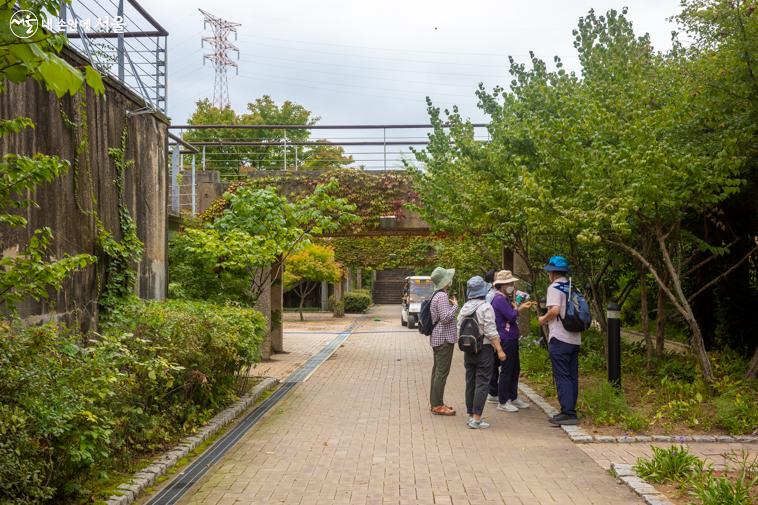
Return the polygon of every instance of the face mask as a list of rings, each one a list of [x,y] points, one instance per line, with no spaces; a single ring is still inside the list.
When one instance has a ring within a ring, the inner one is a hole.
[[[514,286],[507,286],[506,289],[506,293],[508,294],[512,294],[514,292],[515,288]]]

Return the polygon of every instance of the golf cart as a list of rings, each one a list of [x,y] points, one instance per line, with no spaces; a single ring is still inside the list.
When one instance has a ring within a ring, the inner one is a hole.
[[[415,328],[418,322],[422,302],[431,298],[434,292],[434,286],[429,276],[410,276],[405,278],[403,290],[401,317],[401,324],[410,328]]]

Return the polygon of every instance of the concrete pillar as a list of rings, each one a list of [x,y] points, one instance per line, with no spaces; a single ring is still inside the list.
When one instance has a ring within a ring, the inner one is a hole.
[[[345,282],[346,292],[349,292],[353,290],[353,271],[352,267],[351,267],[346,268]]]
[[[281,260],[274,264],[271,279],[271,310],[270,314],[271,328],[271,352],[278,353],[284,352],[283,341],[283,327],[282,323],[283,303],[283,289],[282,282],[283,266]]]
[[[337,301],[343,300],[343,292],[344,294],[343,287],[343,279],[340,279],[338,282],[334,283],[334,296]]]
[[[329,289],[329,283],[326,281],[321,281],[321,311],[328,311],[329,309],[328,305]]]
[[[356,289],[362,289],[363,285],[362,280],[362,270],[359,266],[356,269]]]

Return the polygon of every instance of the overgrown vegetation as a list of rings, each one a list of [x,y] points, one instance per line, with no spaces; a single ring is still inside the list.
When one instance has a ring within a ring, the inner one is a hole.
[[[587,425],[602,429],[621,430],[634,433],[666,433],[681,434],[688,431],[700,432],[714,430],[736,435],[752,434],[758,430],[758,399],[755,379],[745,379],[746,360],[732,351],[713,351],[711,355],[715,377],[710,384],[703,379],[691,357],[670,352],[661,358],[652,372],[647,366],[647,360],[643,347],[639,344],[622,343],[622,389],[617,389],[607,382],[606,361],[602,344],[603,336],[593,329],[583,335],[583,344],[580,353],[580,385],[578,410]],[[521,355],[522,373],[525,379],[547,397],[555,397],[549,356],[543,347],[529,344],[522,347]]]
[[[113,309],[100,334],[85,336],[67,328],[51,324],[29,328],[7,323],[0,324],[0,412],[0,503],[41,503],[49,501],[87,501],[98,481],[107,479],[109,471],[129,466],[135,458],[161,450],[208,420],[216,411],[237,398],[239,378],[259,358],[258,347],[265,334],[265,321],[261,314],[249,309],[195,302],[145,302],[135,300]]]
[[[678,495],[694,497],[699,505],[752,505],[758,498],[758,457],[750,455],[748,451],[733,452],[725,456],[726,462],[724,470],[716,471],[709,465],[682,446],[674,446],[664,449],[651,446],[653,453],[652,458],[639,458],[634,467],[635,472],[641,477],[653,483],[670,483],[676,486]]]

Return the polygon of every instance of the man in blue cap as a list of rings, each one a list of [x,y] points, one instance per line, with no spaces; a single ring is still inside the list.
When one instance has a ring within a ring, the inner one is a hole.
[[[578,359],[581,342],[581,333],[566,330],[560,319],[566,315],[567,296],[558,286],[563,283],[568,283],[567,275],[570,270],[569,264],[564,256],[552,256],[543,269],[548,272],[551,283],[547,290],[546,302],[547,312],[539,318],[539,324],[548,326],[548,345],[558,397],[561,409],[560,413],[550,419],[550,423],[556,426],[578,424],[576,409],[579,382],[578,377]]]

